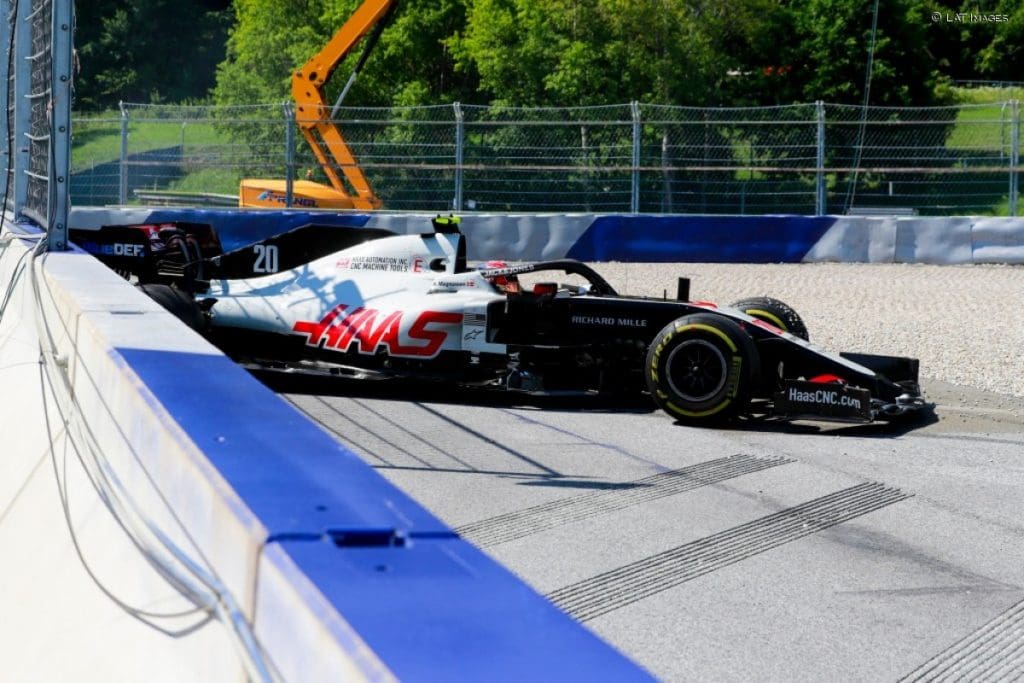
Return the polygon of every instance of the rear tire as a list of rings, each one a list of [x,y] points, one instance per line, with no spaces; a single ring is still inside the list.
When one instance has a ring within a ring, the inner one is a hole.
[[[140,284],[139,289],[170,313],[199,333],[204,334],[207,327],[206,316],[192,296],[173,287],[161,284]]]
[[[769,323],[787,332],[808,341],[809,335],[805,324],[797,312],[791,307],[780,300],[769,297],[753,297],[740,300],[731,304],[732,308],[738,309],[755,318]]]
[[[684,423],[698,425],[719,423],[735,416],[747,406],[760,372],[758,351],[751,337],[734,320],[708,313],[698,313],[679,318],[663,328],[655,338],[648,350],[645,369],[647,385],[656,403],[671,416]]]

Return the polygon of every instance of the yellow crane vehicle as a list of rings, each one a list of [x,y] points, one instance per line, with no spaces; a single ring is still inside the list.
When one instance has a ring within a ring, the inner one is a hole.
[[[325,46],[292,75],[292,93],[296,108],[296,123],[330,182],[330,186],[308,180],[292,180],[292,205],[307,208],[370,210],[380,208],[383,204],[374,192],[334,120],[336,113],[397,6],[397,0],[365,0]],[[289,181],[273,179],[243,179],[240,184],[239,203],[240,207],[282,208],[286,203]],[[339,65],[357,44],[369,34],[367,41],[350,77],[333,108],[326,102],[325,85]]]

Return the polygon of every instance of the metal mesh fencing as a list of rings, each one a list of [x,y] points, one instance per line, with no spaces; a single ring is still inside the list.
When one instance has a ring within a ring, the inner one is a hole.
[[[1008,212],[1012,199],[1015,210],[1020,144],[1020,115],[1018,102],[1008,102],[995,105],[972,105],[909,109],[828,105],[826,131],[827,164],[830,169],[828,203],[839,214],[864,206],[887,208],[907,207],[929,214]]]
[[[643,105],[640,114],[643,125],[641,157],[641,210],[657,212],[762,214],[769,213],[815,213],[819,147],[818,108],[814,105],[748,108],[687,108]]]
[[[97,116],[75,118],[72,153],[72,195],[74,203],[82,205],[122,204],[144,202],[162,193],[180,197],[205,195],[213,203],[237,204],[238,181],[243,177],[285,178],[287,174],[285,144],[290,124],[285,118],[280,105],[261,105],[246,107],[179,106],[123,104],[119,111]]]
[[[63,249],[66,245],[67,219],[69,206],[68,171],[73,52],[72,39],[74,17],[72,0],[0,0],[0,15],[3,19],[3,29],[0,33],[6,48],[7,58],[3,66],[6,82],[3,92],[5,119],[4,149],[5,169],[4,210],[12,210],[18,217],[30,219],[49,231],[48,242],[51,248]]]
[[[529,212],[624,212],[713,214],[824,213],[1019,214],[1020,114],[1018,101],[994,104],[930,108],[868,108],[820,103],[750,108],[693,108],[634,103],[599,107],[549,108],[503,108],[461,105],[399,108],[340,108],[335,122],[383,206],[391,210]],[[218,107],[124,106],[117,116],[77,118],[75,124],[73,193],[76,203],[127,203],[160,200],[153,193],[170,192],[171,200],[232,203],[242,178],[329,180],[316,156],[300,135],[290,106]]]
[[[38,2],[28,18],[31,25],[31,52],[29,58],[29,90],[26,96],[30,104],[29,129],[23,141],[28,145],[29,166],[27,170],[28,180],[25,208],[27,214],[46,226],[49,202],[50,124],[47,109],[51,104],[52,54],[51,50],[52,6],[51,2]]]
[[[632,198],[633,132],[632,106],[627,105],[567,109],[549,108],[525,109],[491,109],[484,107],[464,107],[464,158],[463,206],[490,211],[548,211],[625,212],[630,210]]]
[[[457,158],[456,110],[449,106],[426,106],[421,107],[371,108],[343,108],[339,111],[343,120],[336,122],[352,153],[371,186],[387,208],[399,210],[414,209],[437,211],[446,210],[452,206]],[[325,177],[309,147],[299,137],[295,163],[299,177],[324,181]],[[330,160],[330,151],[325,148],[321,152]]]

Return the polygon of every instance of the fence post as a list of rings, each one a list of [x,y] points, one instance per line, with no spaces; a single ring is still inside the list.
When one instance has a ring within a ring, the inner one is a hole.
[[[663,131],[661,150],[661,155],[663,186],[662,213],[673,213],[672,183],[671,172],[668,170],[670,165],[669,144],[669,132],[667,128]]]
[[[639,213],[640,201],[640,174],[639,169],[640,165],[641,133],[641,112],[639,103],[635,100],[630,103],[632,115],[632,161],[631,184],[631,194],[630,211],[635,214]]]
[[[120,114],[121,114],[120,123],[119,179],[119,204],[123,206],[127,203],[128,179],[128,151],[129,117],[128,112],[123,102],[119,102]]]
[[[1009,188],[1009,216],[1016,217],[1019,198],[1019,172],[1021,141],[1021,109],[1019,100],[1011,100],[1010,165]]]
[[[463,195],[464,135],[464,114],[460,102],[453,102],[453,109],[456,123],[455,138],[455,162],[453,210],[457,211],[461,211],[464,203]]]
[[[10,0],[0,0],[0,45],[10,46],[14,28],[11,15]],[[10,173],[13,158],[8,141],[8,135],[0,135],[0,147],[4,161],[4,186],[3,194],[5,202],[9,200],[7,189],[9,188]],[[13,77],[6,67],[6,62],[2,66],[4,76],[0,90],[0,110],[6,116],[9,111],[9,102],[8,98],[10,81]],[[0,208],[0,215],[7,209],[6,204]]]
[[[71,116],[73,41],[73,8],[71,0],[55,1],[52,6],[51,27],[51,79],[50,83],[51,151],[53,167],[49,171],[48,201],[53,210],[48,219],[47,239],[49,250],[62,251],[67,248],[70,190]]]
[[[13,178],[14,212],[16,218],[21,216],[28,202],[28,192],[29,178],[26,172],[31,168],[28,136],[31,132],[31,101],[26,97],[16,97],[13,104],[14,116],[14,131],[12,155],[12,165],[15,171]],[[15,3],[14,33],[15,55],[19,58],[13,59],[15,87],[12,92],[28,92],[31,84],[31,64],[25,57],[31,50],[32,36],[29,18],[33,9],[29,2]]]
[[[815,104],[816,110],[816,181],[815,216],[823,216],[826,212],[825,154],[825,104],[819,99]]]
[[[584,200],[583,211],[589,214],[592,210],[593,186],[592,161],[589,148],[588,137],[588,128],[586,123],[580,124],[580,142],[582,159],[582,163],[584,171]]]
[[[295,130],[296,126],[295,111],[288,101],[282,104],[285,124],[285,208],[292,208],[294,197],[295,163]]]

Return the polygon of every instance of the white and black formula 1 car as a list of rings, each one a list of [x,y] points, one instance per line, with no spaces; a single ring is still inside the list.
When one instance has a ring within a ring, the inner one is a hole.
[[[516,264],[489,262],[475,268],[467,265],[465,240],[455,218],[437,218],[427,234],[397,235],[377,229],[308,225],[225,253],[210,226],[184,223],[106,228],[72,234],[72,239],[133,280],[154,299],[204,333],[228,355],[249,366],[360,377],[405,377],[539,394],[611,392],[646,393],[673,418],[686,424],[711,424],[742,416],[863,423],[894,418],[924,408],[916,359],[855,353],[834,354],[808,343],[805,325],[793,308],[767,296],[747,299],[725,306],[688,300],[689,280],[680,277],[675,299],[622,296],[589,265],[571,260]]]

